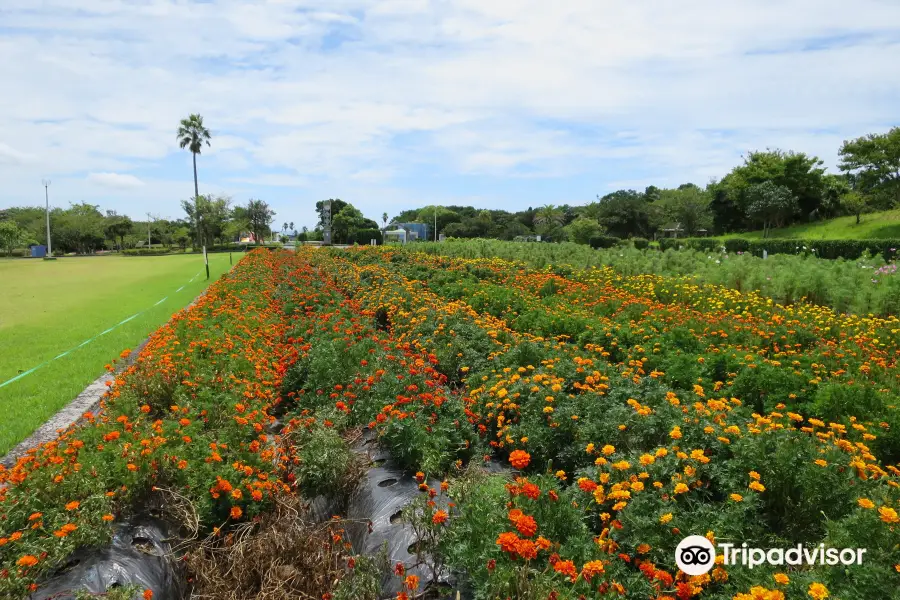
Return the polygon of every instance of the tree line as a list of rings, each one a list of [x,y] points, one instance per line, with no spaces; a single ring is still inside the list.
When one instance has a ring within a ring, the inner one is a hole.
[[[87,203],[72,204],[69,208],[53,208],[50,212],[52,246],[55,253],[91,253],[102,250],[118,250],[155,245],[186,248],[190,246],[214,245],[236,241],[241,233],[251,233],[259,243],[272,238],[275,234],[271,227],[276,213],[263,200],[251,199],[244,205],[233,205],[232,200],[225,196],[199,195],[195,200],[181,202],[187,217],[172,220],[149,218],[145,221],[135,220],[111,210],[101,211],[100,206]],[[8,254],[19,248],[34,244],[46,245],[46,212],[44,207],[15,207],[0,210],[0,248]],[[287,231],[290,224],[285,223],[281,231]]]
[[[425,207],[403,211],[391,221],[398,223],[413,222],[433,224],[436,216],[438,231],[449,237],[512,239],[536,235],[552,240],[568,240],[583,243],[599,235],[648,238],[669,233],[685,236],[742,232],[761,229],[767,234],[770,228],[854,214],[858,223],[862,214],[874,210],[886,210],[900,205],[900,126],[885,133],[868,135],[844,142],[840,150],[839,173],[827,173],[822,160],[804,153],[774,149],[751,152],[728,174],[701,187],[693,183],[685,183],[673,189],[661,189],[652,185],[642,191],[627,189],[609,193],[586,205],[548,205],[515,212],[479,209],[469,206]]]

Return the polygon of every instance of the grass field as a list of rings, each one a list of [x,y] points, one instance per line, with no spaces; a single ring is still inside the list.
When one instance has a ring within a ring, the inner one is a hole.
[[[107,256],[66,258],[55,261],[25,260],[0,260],[0,276],[4,289],[0,303],[0,385],[41,364],[38,369],[0,388],[0,414],[3,418],[0,428],[0,455],[4,454],[79,393],[104,371],[104,366],[127,348],[133,348],[177,311],[191,302],[208,285],[201,255],[140,257]],[[210,254],[210,280],[216,279],[230,268],[228,254]],[[100,335],[86,344],[81,343]]]
[[[806,224],[801,224],[770,231],[770,237],[777,238],[819,240],[826,239],[877,239],[900,238],[900,209],[862,215],[860,224],[856,224],[856,216],[847,216],[824,221]],[[738,237],[755,239],[762,238],[763,231],[755,231],[746,233],[734,234],[720,237]]]

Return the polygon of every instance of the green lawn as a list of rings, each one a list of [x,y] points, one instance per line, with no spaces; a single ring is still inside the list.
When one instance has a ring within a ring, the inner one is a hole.
[[[104,371],[104,366],[127,348],[134,348],[173,314],[190,303],[207,285],[202,255],[175,255],[152,257],[103,256],[62,258],[55,261],[0,259],[0,277],[3,293],[0,297],[0,385],[41,364],[38,369],[0,388],[0,455],[4,454],[78,394]],[[210,282],[230,268],[229,254],[209,254]],[[103,333],[88,344],[80,344]],[[235,263],[242,256],[234,254]]]
[[[778,229],[773,229],[770,233],[770,237],[777,238],[820,240],[825,239],[877,239],[900,238],[900,209],[862,215],[860,224],[856,225],[856,220],[854,216],[841,217],[825,221],[799,225]],[[721,236],[722,238],[735,237],[751,238],[755,239],[762,238],[762,231],[755,231],[746,233]]]

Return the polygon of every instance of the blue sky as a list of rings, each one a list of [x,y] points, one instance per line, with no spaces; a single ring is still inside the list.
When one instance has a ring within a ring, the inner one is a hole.
[[[84,200],[140,219],[147,211],[162,217],[181,217],[180,202],[193,194],[190,154],[178,148],[174,135],[180,117],[201,112],[215,138],[198,160],[201,193],[227,195],[236,203],[262,197],[277,211],[276,222],[313,226],[315,201],[335,196],[351,202],[372,218],[427,204],[468,204],[513,210],[550,203],[583,204],[614,189],[675,186],[722,176],[749,150],[780,147],[818,155],[834,171],[841,141],[898,125],[896,100],[900,95],[900,3],[892,0],[686,0],[678,3],[659,0],[438,0],[279,0],[248,2],[225,0],[80,0],[77,11],[69,0],[4,0],[0,7],[0,182],[0,207],[43,204],[42,178],[51,178],[50,202],[59,207]]]

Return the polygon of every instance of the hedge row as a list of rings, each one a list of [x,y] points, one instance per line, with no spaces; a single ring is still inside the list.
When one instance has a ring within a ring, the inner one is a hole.
[[[771,254],[809,254],[828,259],[857,259],[866,252],[872,255],[882,255],[886,261],[896,258],[898,249],[900,249],[900,239],[866,240],[815,240],[769,239],[765,240],[738,238],[723,240],[708,238],[687,238],[679,239],[666,238],[659,240],[660,250],[686,248],[704,251],[718,251],[724,249],[730,253],[742,252],[761,256],[764,250]]]
[[[188,251],[181,248],[174,247],[172,248],[140,248],[126,249],[122,251],[122,255],[137,256],[146,256],[172,254],[201,254],[202,250],[194,250]],[[207,253],[238,252],[243,252],[251,250],[258,247],[273,248],[280,248],[284,246],[279,242],[272,242],[260,245],[236,244],[222,244],[207,246]]]

